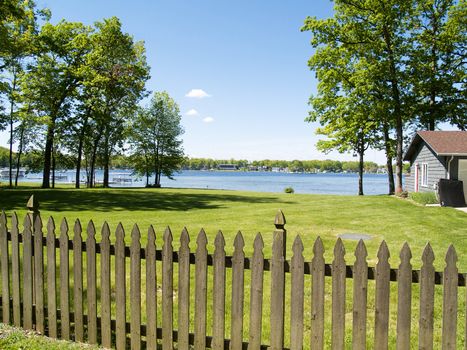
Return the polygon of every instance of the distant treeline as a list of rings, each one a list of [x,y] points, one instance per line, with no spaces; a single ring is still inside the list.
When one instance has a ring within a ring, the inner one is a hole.
[[[273,168],[287,169],[292,172],[316,172],[320,171],[335,172],[358,172],[359,161],[318,160],[295,160],[291,161],[281,160],[260,160],[256,161],[240,160],[236,160],[232,159],[228,160],[218,160],[206,158],[187,158],[183,164],[183,169],[190,170],[204,170],[217,169],[222,164],[234,164],[240,169],[249,169],[270,170]],[[364,162],[364,170],[367,172],[376,172],[384,167],[372,162]]]
[[[295,160],[291,161],[281,160],[260,160],[256,161],[240,160],[231,159],[227,160],[222,160],[207,158],[185,158],[181,166],[181,170],[216,170],[222,164],[235,164],[239,170],[245,170],[258,168],[258,170],[270,170],[273,168],[287,169],[292,172],[321,172],[325,171],[330,172],[358,172],[358,161],[318,160]],[[42,170],[41,165],[42,152],[26,152],[23,156],[22,164],[29,172],[39,172]],[[74,169],[75,165],[74,161],[74,157],[57,152],[56,170]],[[123,155],[115,155],[110,162],[112,168],[123,168],[130,169],[134,168],[131,157]],[[0,167],[8,167],[9,150],[3,147],[0,147]],[[385,167],[372,162],[364,162],[364,168],[366,172],[375,172]]]

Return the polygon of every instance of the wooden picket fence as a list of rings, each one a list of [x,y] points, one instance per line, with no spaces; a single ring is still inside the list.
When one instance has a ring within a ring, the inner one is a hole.
[[[443,284],[442,319],[442,349],[456,349],[457,336],[464,337],[467,350],[467,335],[458,335],[458,288],[466,286],[466,275],[458,273],[456,265],[457,258],[454,246],[447,249],[445,272],[436,272],[433,266],[434,255],[430,245],[426,246],[422,258],[423,265],[420,271],[412,269],[410,248],[406,243],[401,250],[399,269],[390,269],[389,250],[384,241],[379,248],[376,267],[368,267],[366,245],[361,241],[356,245],[354,266],[346,265],[344,247],[340,239],[335,243],[333,264],[325,264],[323,244],[319,237],[314,243],[312,262],[306,262],[303,255],[303,245],[299,235],[294,240],[291,261],[285,259],[285,219],[281,211],[276,215],[271,259],[264,259],[262,235],[258,234],[254,241],[254,252],[251,258],[245,257],[243,236],[239,232],[235,239],[233,256],[226,256],[224,238],[220,231],[216,237],[214,254],[208,254],[206,233],[202,230],[197,237],[196,252],[190,252],[188,232],[181,232],[179,251],[173,251],[171,229],[164,231],[162,249],[156,249],[156,236],[151,226],[148,231],[146,247],[140,245],[141,233],[136,224],[131,231],[131,246],[125,246],[125,230],[120,223],[115,231],[115,243],[111,244],[109,227],[105,222],[101,231],[101,243],[96,242],[96,230],[92,221],[87,225],[85,242],[82,237],[83,230],[78,219],[73,226],[73,239],[69,240],[69,227],[65,218],[61,223],[57,239],[54,219],[48,219],[44,238],[42,221],[38,212],[33,210],[25,217],[22,232],[15,213],[8,224],[4,211],[0,218],[1,312],[3,323],[34,330],[51,337],[100,344],[105,348],[190,349],[284,349],[285,311],[290,315],[289,349],[294,350],[306,348],[325,349],[325,277],[332,278],[332,325],[330,331],[332,349],[344,349],[346,345],[346,279],[353,279],[352,330],[352,349],[365,349],[367,345],[368,280],[375,280],[375,290],[374,329],[374,348],[381,350],[395,347],[388,342],[389,325],[390,283],[397,282],[397,349],[410,349],[413,330],[418,332],[419,349],[433,349],[435,285]],[[305,305],[305,275],[311,275],[311,340],[304,339]],[[248,332],[244,331],[245,285],[245,270],[251,270]],[[419,323],[412,325],[412,284],[419,284]],[[231,288],[230,320],[226,320],[226,288]],[[208,300],[208,266],[212,266],[212,300]],[[266,280],[270,281],[270,304],[263,305]],[[262,344],[262,332],[266,324],[270,330],[269,345]],[[290,303],[286,303],[286,273],[290,273]],[[263,319],[263,307],[270,307],[270,319]],[[226,270],[231,268],[231,286],[226,283]],[[157,294],[158,278],[162,280],[162,292]],[[177,302],[174,304],[174,282],[177,282]],[[230,335],[226,335],[226,321],[230,321]],[[190,270],[194,264],[194,291]],[[72,276],[70,276],[70,251],[72,256]],[[142,284],[147,288],[142,301]],[[156,268],[156,261],[162,262],[161,270]],[[194,292],[194,308],[189,304]],[[175,310],[178,318],[174,329]],[[31,210],[38,207],[30,202]],[[142,316],[142,302],[146,305]],[[129,284],[127,270],[129,258]],[[268,279],[263,278],[269,270]]]

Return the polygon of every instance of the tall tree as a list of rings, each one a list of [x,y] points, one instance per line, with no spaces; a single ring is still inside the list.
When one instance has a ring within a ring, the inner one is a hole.
[[[458,116],[466,116],[466,103],[464,94],[466,81],[465,47],[467,40],[467,3],[462,0],[458,2],[451,0],[424,0],[416,2],[415,14],[412,18],[412,35],[410,35],[411,46],[409,66],[411,73],[411,82],[413,86],[414,104],[415,108],[414,112],[420,126],[433,131],[439,122],[456,120]]]
[[[181,123],[181,117],[178,105],[175,102],[166,92],[155,92],[150,102],[149,107],[139,109],[134,118],[130,126],[130,140],[131,140],[135,170],[146,177],[147,185],[149,184],[149,176],[154,174],[154,183],[155,187],[161,187],[161,174],[171,178],[174,172],[179,169],[184,159],[181,136],[184,132]]]
[[[338,61],[344,56],[343,67],[350,62],[365,62],[365,67],[369,73],[364,76],[368,79],[362,81],[356,88],[364,92],[366,96],[370,96],[375,85],[375,78],[383,78],[384,88],[378,91],[382,96],[382,101],[389,105],[390,121],[396,136],[396,192],[402,192],[402,167],[403,131],[406,120],[404,105],[408,86],[404,71],[407,55],[407,47],[406,38],[411,12],[411,2],[402,0],[335,0],[335,13],[333,18],[324,20],[308,17],[302,30],[308,30],[312,32],[312,45],[317,48],[317,52],[321,54],[327,50],[330,52],[329,60],[338,65],[343,62]],[[340,55],[335,57],[336,50]],[[371,100],[377,104],[376,99]]]
[[[90,50],[89,39],[90,28],[80,23],[62,21],[55,25],[48,23],[44,24],[39,34],[39,48],[36,65],[32,66],[23,79],[22,89],[30,98],[29,102],[36,113],[43,118],[44,122],[47,126],[44,154],[43,175],[42,188],[49,188],[53,156],[55,135],[58,123],[67,118],[69,114],[77,88],[81,82],[85,59]]]
[[[111,156],[117,146],[122,143],[124,135],[123,131],[127,115],[134,113],[138,101],[145,95],[145,81],[149,78],[149,68],[146,62],[144,44],[140,42],[135,42],[129,34],[122,32],[121,24],[118,18],[114,17],[95,23],[97,31],[92,35],[92,51],[87,57],[87,68],[85,84],[86,89],[92,92],[93,100],[87,104],[92,106],[92,111],[94,128],[92,146],[91,172],[93,173],[97,155],[99,150],[103,161],[104,173],[103,187],[109,187],[109,170]]]
[[[15,125],[18,120],[18,110],[20,106],[20,77],[24,70],[24,65],[27,60],[31,61],[37,36],[38,27],[37,20],[38,15],[46,20],[49,15],[48,11],[36,9],[34,1],[7,1],[0,7],[6,7],[7,14],[2,17],[3,26],[1,24],[0,36],[4,45],[3,49],[0,49],[0,56],[2,63],[3,70],[2,79],[3,90],[6,96],[8,107],[6,120],[8,124],[10,138],[9,143],[10,154],[9,159],[9,185],[12,186],[13,176],[13,145],[15,141]]]

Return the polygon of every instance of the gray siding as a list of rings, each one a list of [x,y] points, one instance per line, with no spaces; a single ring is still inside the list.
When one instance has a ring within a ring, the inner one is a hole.
[[[418,164],[420,168],[419,173],[418,185],[419,192],[430,192],[434,191],[434,185],[442,178],[447,178],[447,168],[446,157],[442,156],[438,158],[434,152],[423,142],[411,163],[411,174],[405,178],[406,182],[406,190],[410,192],[414,192],[415,170],[415,166]],[[422,180],[422,163],[426,163],[428,167],[428,181],[427,186],[422,186],[421,182]]]

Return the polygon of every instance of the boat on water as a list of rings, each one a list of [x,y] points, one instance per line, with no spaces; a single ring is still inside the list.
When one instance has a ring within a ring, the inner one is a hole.
[[[120,184],[130,184],[134,181],[133,180],[130,173],[111,173],[111,175],[113,175],[111,182],[111,183]]]
[[[0,178],[4,179],[8,179],[9,177],[9,169],[7,168],[4,168],[0,169]],[[18,175],[19,178],[23,178],[26,177],[26,169],[22,169],[20,168]],[[16,175],[16,169],[13,169],[12,174],[14,178]]]

